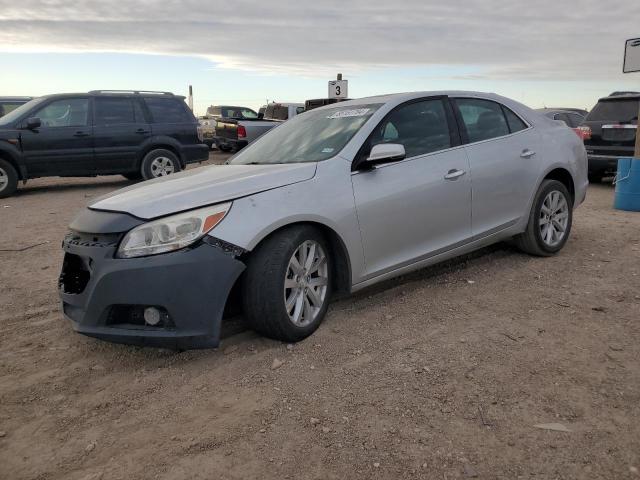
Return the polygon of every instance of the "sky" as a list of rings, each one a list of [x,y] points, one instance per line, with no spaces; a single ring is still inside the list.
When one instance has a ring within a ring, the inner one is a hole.
[[[622,75],[624,40],[640,36],[640,1],[606,2],[599,0],[539,0],[533,1],[475,0],[314,0],[229,1],[173,0],[86,0],[79,2],[53,0],[0,0],[0,95],[36,95],[97,89],[130,89],[170,91],[184,95],[193,84],[196,113],[202,114],[210,104],[237,104],[257,108],[268,101],[295,102],[327,96],[327,84],[339,71],[349,82],[350,98],[396,92],[446,90],[473,90],[500,93],[534,107],[592,107],[599,98],[615,90],[640,89],[640,73]]]

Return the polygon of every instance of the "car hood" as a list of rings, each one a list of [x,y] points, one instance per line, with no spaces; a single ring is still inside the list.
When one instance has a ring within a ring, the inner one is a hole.
[[[149,181],[119,190],[97,199],[89,205],[90,209],[95,210],[126,213],[142,219],[151,219],[187,210],[230,200],[311,179],[315,175],[316,163],[297,163],[291,164],[256,165],[217,165],[195,169]]]

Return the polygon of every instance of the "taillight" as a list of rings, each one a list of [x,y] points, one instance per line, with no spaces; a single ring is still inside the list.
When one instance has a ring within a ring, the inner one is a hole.
[[[204,141],[204,136],[202,127],[199,125],[198,124],[197,131],[197,136],[199,141],[202,142]]]
[[[247,136],[245,127],[242,125],[238,125],[237,130],[237,134],[238,138],[246,138],[246,136]]]
[[[586,140],[590,140],[592,135],[592,131],[590,127],[588,126],[580,126],[574,129],[574,130],[577,134],[583,141]]]

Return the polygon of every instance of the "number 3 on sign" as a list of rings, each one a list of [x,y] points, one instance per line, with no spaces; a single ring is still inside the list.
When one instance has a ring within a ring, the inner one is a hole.
[[[348,98],[348,80],[336,80],[334,81],[330,81],[329,84],[328,94],[329,98],[339,98],[341,99]]]

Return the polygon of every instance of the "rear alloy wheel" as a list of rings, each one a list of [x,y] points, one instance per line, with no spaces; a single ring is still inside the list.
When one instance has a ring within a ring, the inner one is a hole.
[[[146,180],[151,179],[158,178],[176,173],[180,170],[180,164],[176,155],[171,151],[164,149],[159,149],[157,150],[153,150],[146,155],[142,161],[141,170],[142,177]]]
[[[289,342],[302,340],[313,333],[318,327],[326,314],[331,294],[331,280],[332,264],[328,244],[320,232],[315,228],[308,226],[294,226],[275,234],[256,249],[248,259],[246,274],[243,286],[243,307],[246,319],[255,330],[268,337]]]
[[[8,162],[0,158],[0,198],[5,198],[13,195],[17,189],[18,181],[18,176],[16,171],[14,167]]]
[[[550,256],[560,251],[568,239],[572,224],[573,200],[564,184],[556,180],[545,180],[540,187],[536,195],[525,232],[516,238],[517,246],[526,253],[539,256]]]

